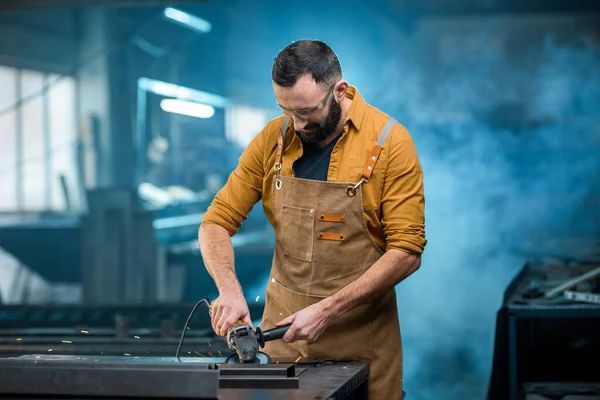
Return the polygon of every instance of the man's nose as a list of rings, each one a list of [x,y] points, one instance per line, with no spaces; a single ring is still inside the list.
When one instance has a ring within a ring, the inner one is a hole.
[[[302,130],[307,124],[308,120],[301,118],[295,115],[293,115],[292,119],[293,117],[294,128],[297,132],[298,131]]]

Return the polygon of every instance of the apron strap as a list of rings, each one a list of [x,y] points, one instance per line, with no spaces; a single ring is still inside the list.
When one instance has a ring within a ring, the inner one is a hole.
[[[278,145],[277,155],[275,161],[274,167],[275,171],[280,171],[282,166],[282,159],[284,147],[286,133],[289,122],[288,118],[285,118],[281,129],[278,133],[277,139]]]
[[[380,134],[377,142],[372,151],[366,164],[361,177],[364,182],[368,182],[370,178],[373,171],[375,165],[380,155],[383,145],[391,129],[396,122],[395,118],[390,118],[382,130]]]

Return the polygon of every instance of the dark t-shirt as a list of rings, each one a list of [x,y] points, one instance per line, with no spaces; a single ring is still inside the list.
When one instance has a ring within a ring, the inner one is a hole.
[[[341,136],[340,134],[326,146],[322,148],[316,147],[318,146],[303,143],[303,155],[293,164],[294,176],[298,178],[323,181],[327,181],[328,170],[331,154],[333,149]]]

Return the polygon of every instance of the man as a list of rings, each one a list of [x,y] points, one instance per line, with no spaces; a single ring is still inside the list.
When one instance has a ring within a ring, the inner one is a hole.
[[[262,199],[265,214],[275,228],[276,248],[266,293],[263,329],[292,324],[282,341],[269,342],[264,349],[272,357],[302,357],[306,360],[370,360],[369,397],[375,399],[400,399],[402,391],[402,350],[394,286],[419,268],[421,254],[425,246],[422,172],[412,138],[404,127],[364,101],[356,89],[343,80],[340,64],[334,52],[323,42],[305,40],[291,43],[277,55],[271,72],[275,97],[284,115],[271,121],[248,146],[225,186],[219,191],[204,217],[198,235],[204,261],[220,292],[212,307],[212,324],[216,333],[224,336],[230,326],[239,319],[251,324],[247,303],[235,274],[231,239],[255,203]]]

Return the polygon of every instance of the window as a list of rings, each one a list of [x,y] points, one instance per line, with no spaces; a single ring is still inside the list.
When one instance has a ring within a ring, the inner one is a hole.
[[[24,70],[0,66],[0,134],[2,138],[0,146],[0,211],[58,211],[65,210],[66,206],[61,184],[61,175],[70,190],[75,189],[77,184],[75,102],[75,80],[71,77],[63,77],[30,70]]]
[[[232,143],[244,148],[249,144],[258,133],[262,130],[269,120],[281,114],[278,110],[261,109],[247,106],[234,105],[226,109],[226,139]]]

